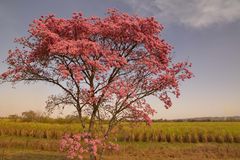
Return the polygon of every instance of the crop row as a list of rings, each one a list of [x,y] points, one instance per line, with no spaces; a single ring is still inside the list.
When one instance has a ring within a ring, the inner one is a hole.
[[[235,142],[236,143],[240,143],[240,136],[238,135],[232,135],[231,133],[223,134],[219,134],[215,135],[210,133],[196,132],[191,132],[183,134],[167,133],[163,133],[159,132],[157,133],[153,133],[149,132],[151,133],[141,133],[143,134],[136,133],[132,133],[118,134],[116,141],[133,142],[139,142],[137,141],[146,142],[150,142],[148,141],[157,142],[167,142],[171,143],[175,142],[184,143],[196,143],[200,142],[203,143],[210,142],[225,143],[223,142],[231,143]]]
[[[219,122],[211,122],[207,123],[203,122],[202,123],[198,122],[199,123],[190,122],[186,123],[182,122],[166,123],[159,122],[154,124],[150,127],[143,124],[135,125],[130,125],[126,123],[119,126],[114,130],[114,137],[110,137],[115,141],[122,142],[150,142],[148,141],[157,142],[166,142],[173,143],[171,142],[188,143],[197,143],[216,142],[221,143],[225,142],[232,143],[240,143],[240,123],[238,122],[233,123]],[[54,124],[28,123],[18,122],[20,123],[4,122],[0,122],[0,136],[9,136],[28,137],[48,139],[59,139],[66,133],[76,133],[81,131],[79,124],[60,124],[62,125]]]

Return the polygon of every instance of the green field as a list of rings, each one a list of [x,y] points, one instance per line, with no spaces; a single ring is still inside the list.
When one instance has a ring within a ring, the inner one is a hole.
[[[114,132],[115,137],[111,137],[112,141],[119,144],[121,149],[118,153],[105,153],[105,159],[123,160],[125,159],[130,160],[141,159],[145,160],[172,159],[240,159],[240,122],[155,122],[151,127],[147,126],[143,123],[132,125],[128,123],[124,123],[116,128]],[[15,122],[8,120],[0,120],[0,160],[37,160],[44,159],[48,160],[52,159],[61,160],[65,159],[64,154],[59,152],[58,147],[58,141],[64,133],[76,133],[82,130],[79,124],[36,123],[32,122]]]
[[[139,123],[133,125],[129,123],[124,123],[116,128],[114,132],[114,137],[112,137],[112,141],[125,142],[146,142],[150,141],[159,142],[178,142],[180,143],[215,142],[219,143],[230,142],[240,143],[240,122],[155,122],[152,126],[148,126],[143,123]],[[58,124],[26,122],[15,122],[7,120],[0,120],[0,136],[9,136],[28,137],[48,139],[60,139],[64,133],[74,133],[81,132],[80,124],[76,123],[72,124]]]

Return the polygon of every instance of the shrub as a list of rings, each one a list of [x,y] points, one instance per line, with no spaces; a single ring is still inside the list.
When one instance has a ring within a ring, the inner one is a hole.
[[[207,141],[210,142],[214,142],[215,140],[213,135],[209,133],[208,133],[207,137]]]
[[[196,133],[191,133],[191,142],[194,143],[198,143],[198,137]]]
[[[143,142],[147,142],[148,141],[148,137],[146,132],[144,132],[142,136],[142,140]]]
[[[175,134],[175,142],[183,143],[182,142],[184,141],[182,139],[182,135],[180,134]]]
[[[224,136],[224,142],[226,142],[230,143],[234,142],[234,139],[232,135],[228,133]]]
[[[171,142],[173,142],[173,136],[171,134],[167,133],[166,136],[166,141],[170,143]]]
[[[165,135],[161,132],[160,131],[157,137],[157,141],[160,142],[165,142],[166,140],[165,136],[163,136]]]
[[[138,133],[134,134],[134,141],[137,142],[140,140],[140,134],[137,132]]]
[[[183,141],[184,143],[188,143],[191,142],[191,138],[189,134],[188,133],[184,133],[186,134],[183,136]]]
[[[205,133],[201,132],[198,133],[198,138],[199,142],[203,142],[201,143],[207,142],[207,137]]]
[[[215,141],[218,143],[223,143],[224,141],[224,137],[222,135],[218,135],[215,137]]]
[[[240,135],[234,135],[234,142],[239,143],[240,143]]]

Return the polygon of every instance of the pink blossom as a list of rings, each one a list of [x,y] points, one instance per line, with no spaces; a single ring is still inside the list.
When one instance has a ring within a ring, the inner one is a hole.
[[[106,17],[85,17],[80,13],[73,13],[72,18],[60,18],[53,15],[43,16],[33,21],[29,27],[29,36],[18,38],[15,42],[20,44],[21,47],[9,51],[7,61],[9,68],[5,72],[0,75],[1,81],[12,82],[46,82],[54,85],[62,89],[63,94],[59,96],[53,96],[49,103],[50,108],[58,107],[73,106],[78,110],[79,117],[90,116],[92,120],[101,119],[107,119],[114,124],[124,120],[137,121],[144,121],[150,125],[152,116],[157,112],[147,103],[146,98],[149,96],[156,96],[163,104],[167,109],[173,105],[169,94],[179,97],[180,93],[180,83],[188,79],[192,78],[193,74],[189,69],[192,63],[184,62],[175,63],[172,59],[171,54],[173,47],[166,42],[160,35],[164,27],[153,17],[141,17],[120,12],[114,9],[109,9]],[[87,152],[93,154],[97,154],[98,148],[102,142],[97,140],[88,133],[83,133],[80,135],[66,136],[61,143],[61,150],[66,150],[70,158],[81,158],[82,153]],[[90,131],[95,131],[94,125],[87,124]],[[88,148],[83,144],[89,144]]]
[[[60,142],[60,151],[65,152],[67,153],[67,157],[70,159],[83,159],[83,154],[86,153],[93,154],[91,155],[97,156],[98,152],[98,149],[101,148],[101,149],[105,148],[109,150],[119,150],[119,149],[118,145],[111,143],[112,142],[109,143],[93,137],[92,138],[91,134],[84,132],[86,133],[77,134],[73,135],[65,134],[62,138]]]

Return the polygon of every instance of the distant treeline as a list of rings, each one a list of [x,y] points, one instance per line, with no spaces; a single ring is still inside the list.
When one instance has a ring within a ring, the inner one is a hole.
[[[8,119],[12,121],[19,122],[32,122],[49,123],[80,123],[79,117],[76,115],[68,115],[64,117],[60,117],[54,118],[49,116],[49,115],[39,112],[37,112],[30,110],[31,111],[22,112],[22,114],[20,115],[14,114],[7,117],[1,117],[0,119]],[[88,119],[86,116],[86,121],[88,121]]]
[[[179,119],[168,120],[166,119],[156,119],[152,121],[155,122],[240,122],[240,116],[233,116],[231,117],[207,117],[195,118]]]
[[[64,116],[66,117],[60,117],[54,118],[49,116],[49,115],[39,112],[36,112],[31,110],[29,111],[22,112],[22,114],[20,115],[14,114],[7,117],[0,117],[0,119],[8,119],[13,121],[24,122],[32,122],[51,123],[80,123],[80,119],[79,119],[78,115],[73,115],[75,114]],[[234,116],[230,117],[205,117],[195,118],[177,119],[170,120],[164,119],[154,119],[153,122],[240,122],[240,116]],[[85,117],[85,121],[87,122],[89,121],[89,117]]]

